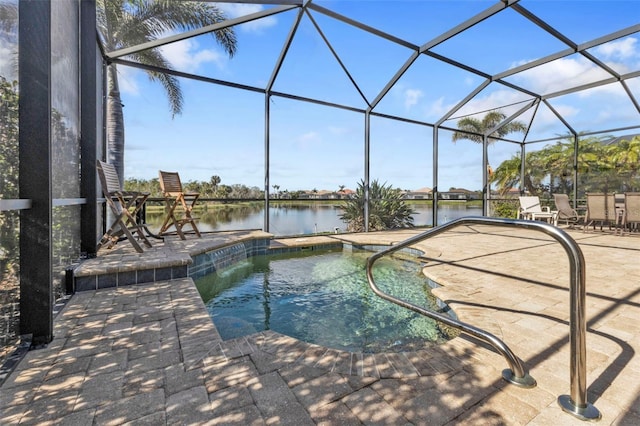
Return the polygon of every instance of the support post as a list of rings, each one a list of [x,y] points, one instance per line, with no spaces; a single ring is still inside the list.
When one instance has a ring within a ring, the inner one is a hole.
[[[32,200],[32,207],[21,211],[20,226],[20,334],[33,334],[33,346],[49,343],[53,337],[52,243],[52,188],[51,153],[51,0],[21,0],[19,4],[19,70],[20,92],[19,115],[19,198]]]
[[[86,201],[81,208],[81,252],[88,257],[95,257],[97,251],[98,225],[98,216],[96,170],[97,148],[100,129],[98,125],[98,115],[102,108],[102,99],[98,99],[96,88],[101,87],[102,82],[97,80],[97,48],[95,36],[96,32],[96,6],[94,1],[80,1],[80,8],[80,91],[81,95],[80,112],[81,185],[81,192]]]

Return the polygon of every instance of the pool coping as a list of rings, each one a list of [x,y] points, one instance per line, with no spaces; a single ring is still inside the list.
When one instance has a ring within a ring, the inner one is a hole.
[[[259,359],[261,353],[270,355],[280,366],[285,366],[297,364],[315,369],[321,372],[376,379],[429,377],[461,371],[464,363],[454,357],[443,347],[450,342],[440,344],[426,343],[423,348],[409,351],[370,353],[345,351],[307,342],[270,330],[266,330],[230,340],[221,340],[207,353],[207,359],[212,363],[228,362],[248,356]]]
[[[569,389],[569,342],[567,268],[561,247],[527,232],[473,226],[435,238],[427,250],[442,251],[427,266],[443,286],[440,290],[464,321],[482,327],[494,325],[497,336],[502,337],[526,364],[539,385],[527,390],[510,384],[501,378],[505,360],[489,347],[464,335],[432,350],[437,354],[445,351],[453,364],[442,366],[444,373],[428,377],[376,379],[325,372],[333,366],[307,358],[296,357],[286,364],[275,355],[266,340],[256,334],[256,346],[241,355],[238,341],[230,345],[214,338],[215,329],[190,278],[76,293],[54,322],[54,340],[46,348],[30,351],[0,390],[0,422],[122,423],[129,421],[152,423],[286,424],[439,424],[492,422],[498,424],[583,424],[561,410],[556,400]],[[639,251],[637,235],[623,238],[596,231],[588,233],[569,231],[580,243],[587,262],[588,294],[588,399],[604,414],[600,424],[639,424],[638,393],[633,391],[639,366],[637,353],[639,330],[633,320],[638,310],[637,265],[628,259]],[[377,241],[403,241],[408,232],[382,234]],[[360,235],[341,235],[355,242],[363,241]],[[225,351],[226,358],[214,354],[216,346]],[[470,269],[482,275],[470,277]]]
[[[108,288],[115,288],[137,284],[143,284],[180,278],[189,277],[189,268],[194,262],[194,256],[225,247],[244,242],[261,241],[265,244],[273,238],[272,234],[257,230],[237,231],[218,232],[209,235],[205,234],[205,238],[195,238],[188,236],[186,240],[182,240],[176,236],[165,236],[161,242],[154,242],[152,247],[147,249],[142,253],[135,252],[132,247],[124,242],[111,249],[102,249],[95,258],[81,260],[76,264],[68,266],[67,270],[72,272],[72,284],[66,286],[72,288],[72,292],[78,292]]]
[[[199,257],[225,251],[241,244],[247,248],[247,257],[265,254],[323,250],[334,248],[372,251],[389,247],[394,242],[376,242],[375,233],[370,238],[353,241],[348,234],[339,235],[276,238],[271,234],[260,231],[231,231],[226,233],[216,233],[214,239],[205,238],[181,240],[176,237],[165,238],[163,244],[155,244],[153,249],[141,254],[132,251],[125,244],[95,259],[87,259],[74,268],[74,287],[79,295],[89,291],[99,291],[137,286],[145,286],[185,279],[190,280],[204,311],[215,330],[214,334],[221,342],[216,342],[211,351],[220,353],[227,359],[263,352],[272,355],[277,355],[283,362],[307,365],[328,372],[335,372],[351,376],[382,378],[398,378],[440,374],[457,371],[461,366],[452,365],[447,351],[440,349],[456,338],[441,343],[425,342],[423,347],[409,351],[370,353],[341,350],[307,342],[270,330],[262,331],[234,339],[222,340],[202,300],[193,280],[199,276],[214,271],[220,266],[225,267],[228,263],[226,257],[212,261],[208,268],[196,268]],[[419,262],[426,251],[410,247],[402,250],[410,253],[413,259]],[[430,285],[436,283],[424,275]],[[145,273],[152,268],[154,275]],[[129,279],[135,275],[138,279]]]

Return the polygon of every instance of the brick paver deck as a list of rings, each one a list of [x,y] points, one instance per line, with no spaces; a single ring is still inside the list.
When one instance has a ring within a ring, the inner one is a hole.
[[[448,232],[417,246],[425,252],[425,273],[444,286],[434,291],[451,306],[461,320],[485,329],[502,338],[525,363],[538,384],[534,389],[523,389],[502,381],[501,371],[507,367],[503,358],[472,338],[461,336],[444,345],[403,354],[359,354],[343,352],[312,345],[270,331],[222,342],[190,277],[76,293],[55,320],[55,338],[46,348],[29,351],[0,389],[0,424],[43,424],[104,425],[112,424],[311,425],[433,425],[456,424],[523,425],[582,425],[580,421],[560,410],[556,397],[569,393],[569,265],[563,249],[545,234],[485,226],[464,226]],[[568,231],[579,242],[587,263],[587,340],[588,398],[602,413],[601,425],[640,425],[640,237],[637,233],[621,237],[604,232]],[[104,264],[148,262],[150,257],[175,258],[184,263],[184,252],[204,244],[214,247],[239,237],[231,233],[186,241],[155,245],[153,250],[138,256],[122,248],[100,257]],[[417,231],[391,232],[321,237],[362,243],[385,244],[400,241]],[[310,237],[275,241],[274,245],[305,244],[314,240]]]

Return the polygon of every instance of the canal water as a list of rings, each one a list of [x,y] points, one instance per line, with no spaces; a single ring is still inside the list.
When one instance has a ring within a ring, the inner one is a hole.
[[[310,234],[332,232],[345,232],[348,225],[339,218],[342,211],[336,203],[311,202],[296,204],[291,203],[271,204],[269,210],[270,232],[278,236]],[[264,213],[264,206],[260,204],[248,204],[239,206],[235,205],[220,209],[216,208],[209,208],[197,213],[199,229],[204,232],[249,229],[263,229]],[[442,224],[457,218],[467,216],[482,216],[482,209],[479,205],[462,202],[454,204],[439,205],[438,218],[438,223]],[[427,204],[412,204],[411,207],[417,212],[414,216],[414,226],[429,226],[433,224],[431,206]],[[151,231],[157,231],[161,225],[162,214],[151,214],[147,211],[147,222]]]

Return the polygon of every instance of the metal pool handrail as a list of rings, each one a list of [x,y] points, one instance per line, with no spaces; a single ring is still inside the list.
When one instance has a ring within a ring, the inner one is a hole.
[[[486,331],[439,313],[431,311],[385,293],[376,286],[371,269],[375,261],[384,256],[442,233],[453,228],[464,225],[492,225],[521,228],[539,231],[551,236],[561,244],[567,253],[570,261],[570,368],[571,394],[558,396],[558,402],[563,410],[582,420],[599,420],[602,414],[586,400],[586,323],[585,310],[586,288],[585,262],[583,254],[576,242],[563,230],[544,222],[485,217],[470,217],[457,219],[414,236],[374,254],[368,258],[366,268],[367,279],[371,288],[376,295],[393,303],[439,321],[486,342],[496,349],[507,361],[509,368],[502,372],[503,378],[507,381],[522,387],[530,388],[536,386],[536,381],[528,373],[521,362],[503,341]]]

